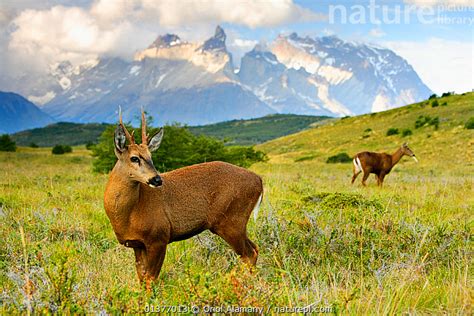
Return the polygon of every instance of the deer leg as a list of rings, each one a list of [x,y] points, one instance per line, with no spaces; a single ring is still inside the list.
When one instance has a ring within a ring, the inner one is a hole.
[[[362,171],[357,171],[359,172],[354,172],[353,176],[352,177],[351,184],[353,184],[357,177],[361,172]]]
[[[136,268],[138,276],[140,283],[144,282],[145,281],[146,273],[146,253],[144,248],[133,248],[135,253],[136,264]]]
[[[231,229],[218,229],[214,232],[225,240],[241,258],[245,262],[255,267],[258,255],[258,249],[256,245],[248,238],[245,231],[238,231]]]
[[[363,177],[362,181],[362,185],[365,186],[366,186],[366,181],[370,174],[371,173],[365,173],[365,171]]]
[[[146,251],[146,277],[145,275],[146,283],[146,287],[149,292],[151,289],[151,285],[157,278],[161,270],[162,265],[165,257],[167,244],[165,243],[158,243],[147,246]]]
[[[383,185],[384,178],[386,174],[384,173],[380,173],[378,177],[378,184],[381,188]]]

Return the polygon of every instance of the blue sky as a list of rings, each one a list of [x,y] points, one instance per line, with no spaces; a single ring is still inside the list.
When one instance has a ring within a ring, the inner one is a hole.
[[[359,1],[257,0],[252,1],[236,0],[180,0],[145,1],[141,0],[43,0],[2,0],[0,7],[0,67],[14,72],[10,75],[20,75],[21,69],[43,71],[52,63],[67,59],[77,64],[99,56],[118,56],[131,59],[136,51],[145,48],[159,34],[173,32],[188,40],[203,40],[212,35],[214,28],[219,24],[223,26],[228,36],[227,44],[237,63],[242,54],[259,42],[269,42],[279,35],[295,32],[302,36],[318,36],[335,35],[345,40],[373,44],[389,48],[408,60],[428,86],[437,93],[448,91],[464,92],[473,89],[474,2],[467,0],[401,0],[385,1],[377,0]]]

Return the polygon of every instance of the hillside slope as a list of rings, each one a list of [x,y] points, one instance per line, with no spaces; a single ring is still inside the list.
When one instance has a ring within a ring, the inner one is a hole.
[[[464,129],[465,122],[474,115],[474,93],[467,93],[463,95],[455,95],[437,99],[439,106],[432,107],[433,100],[429,100],[388,111],[341,119],[309,130],[270,141],[258,147],[268,153],[271,158],[270,162],[292,163],[296,160],[302,160],[324,163],[329,156],[342,152],[346,152],[351,156],[363,150],[393,152],[404,142],[408,142],[420,161],[417,169],[429,166],[435,171],[434,166],[446,171],[457,169],[466,171],[467,166],[472,172],[474,161],[473,155],[474,149],[474,130]],[[415,123],[420,116],[439,117],[439,129],[435,129],[434,125],[415,128]],[[388,128],[399,128],[399,135],[386,136]],[[413,134],[405,137],[401,135],[403,129],[410,129]],[[408,162],[407,158],[400,163]]]
[[[82,124],[65,122],[60,122],[58,123],[52,124],[45,127],[32,129],[19,132],[12,135],[13,140],[17,142],[18,145],[23,146],[29,146],[32,142],[39,146],[53,146],[59,144],[65,144],[73,146],[96,142],[99,137],[109,124],[101,123],[103,124],[95,123]]]
[[[191,132],[196,135],[205,135],[214,137],[219,139],[226,140],[228,145],[251,145],[260,143],[283,136],[298,132],[309,127],[314,123],[327,119],[329,117],[285,114],[276,114],[248,120],[239,120],[227,121],[215,124],[188,127]],[[32,142],[39,146],[53,146],[57,144],[79,145],[86,144],[90,142],[95,143],[99,137],[109,124],[88,123],[88,124],[60,122],[41,128],[37,128],[23,131],[13,134],[12,137],[20,146],[29,146]]]
[[[189,127],[190,131],[195,134],[202,134],[228,140],[228,144],[247,145],[260,143],[286,135],[292,134],[308,128],[312,124],[326,119],[329,117],[321,116],[295,115],[290,114],[277,114],[265,116],[260,118],[246,120],[235,120],[213,124],[200,126],[193,126]]]
[[[54,122],[53,118],[42,111],[34,104],[29,101],[25,98],[18,94],[9,92],[0,92],[0,134],[5,133],[11,133],[25,129],[43,126]]]

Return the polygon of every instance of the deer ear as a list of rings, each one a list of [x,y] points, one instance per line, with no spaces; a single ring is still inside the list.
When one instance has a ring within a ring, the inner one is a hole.
[[[122,126],[119,124],[115,130],[114,135],[114,141],[116,152],[121,153],[125,150],[126,138],[125,132]]]
[[[150,151],[151,152],[155,151],[159,148],[163,137],[164,131],[164,130],[162,127],[149,141],[148,143],[148,147]]]

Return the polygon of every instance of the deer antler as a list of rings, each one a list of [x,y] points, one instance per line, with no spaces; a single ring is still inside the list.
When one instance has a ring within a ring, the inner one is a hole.
[[[145,113],[143,107],[142,108],[142,144],[148,144],[148,135],[146,131],[146,118]]]
[[[119,124],[123,129],[125,133],[126,139],[130,142],[128,143],[132,144],[136,143],[134,142],[133,131],[131,136],[130,134],[123,123],[122,117],[122,113],[120,105],[119,108]]]

